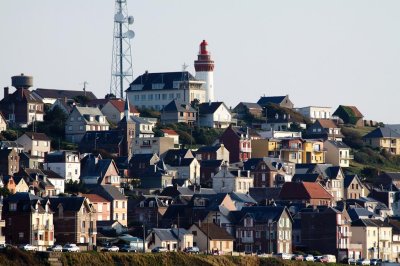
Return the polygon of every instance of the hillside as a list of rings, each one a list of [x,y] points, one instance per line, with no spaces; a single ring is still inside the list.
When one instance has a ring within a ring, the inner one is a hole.
[[[289,266],[304,265],[327,265],[320,263],[301,262],[291,261],[285,261],[269,258],[260,258],[256,256],[228,256],[194,255],[190,255],[183,253],[178,253],[174,252],[154,254],[149,253],[143,254],[104,253],[88,252],[82,253],[62,253],[58,262],[53,263],[53,265],[62,265],[66,266],[81,265],[89,266],[94,265],[110,266],[115,265],[127,265],[148,266],[146,265],[156,266],[160,265],[173,266],[179,265],[180,266],[216,266],[220,265],[229,266],[243,265],[250,266],[272,266],[285,265]],[[40,265],[52,265],[41,257],[46,257],[47,253],[36,253],[24,252],[16,249],[12,249],[4,253],[0,253],[0,265],[29,265],[33,266]]]
[[[382,171],[400,171],[400,156],[396,156],[392,155],[387,152],[378,150],[378,149],[369,147],[369,146],[364,144],[362,137],[371,131],[375,129],[375,127],[364,127],[342,126],[341,130],[345,137],[343,141],[352,148],[354,156],[354,160],[351,162],[349,170],[354,173],[359,174],[368,178],[373,177],[377,172]]]

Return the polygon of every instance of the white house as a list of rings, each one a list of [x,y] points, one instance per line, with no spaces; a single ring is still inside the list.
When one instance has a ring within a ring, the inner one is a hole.
[[[200,164],[196,158],[178,158],[178,159],[174,161],[169,165],[172,166],[176,171],[177,169],[177,178],[189,180],[192,184],[197,183],[195,184],[200,184]]]
[[[161,129],[162,135],[164,137],[168,137],[173,139],[174,141],[174,143],[175,147],[179,147],[179,135],[175,130],[169,129]]]
[[[308,107],[296,108],[295,110],[304,116],[308,118],[313,122],[314,122],[318,119],[331,119],[332,109],[331,107],[311,106],[306,106]]]
[[[32,156],[36,156],[39,157],[40,161],[43,162],[43,160],[46,154],[50,152],[51,148],[50,142],[50,138],[48,138],[46,134],[42,133],[30,132],[26,132],[16,140],[16,142],[24,147],[24,151]]]
[[[46,178],[54,187],[56,195],[61,194],[59,193],[64,193],[65,187],[65,178],[51,170],[41,170],[44,174]]]
[[[324,148],[327,150],[325,159],[327,163],[342,167],[349,167],[350,163],[351,160],[354,159],[354,156],[350,154],[350,147],[341,141],[330,140],[326,140],[324,143]]]
[[[90,107],[81,107],[75,106],[69,116],[65,124],[65,135],[67,140],[75,143],[79,143],[87,131],[105,131],[109,130],[109,124],[106,118],[103,114],[98,108]]]
[[[65,151],[57,151],[50,153],[45,157],[45,161],[43,166],[45,170],[49,170],[53,171],[64,178],[68,182],[69,180],[74,181],[79,181],[81,166],[79,156],[79,154],[75,152]]]
[[[163,229],[159,228],[153,228],[149,235],[147,236],[146,240],[149,249],[153,249],[155,247],[165,247],[168,251],[172,251],[183,250],[186,248],[193,246],[193,235],[186,230],[182,228]],[[179,243],[179,248],[177,247]]]
[[[232,117],[231,113],[227,107],[223,102],[211,102],[205,103],[200,104],[198,108],[199,116],[199,125],[201,126],[213,128],[227,128],[232,122]]]
[[[213,182],[212,186],[213,190],[219,193],[228,193],[233,192],[244,193],[248,193],[250,188],[254,186],[254,179],[250,175],[250,171],[234,170],[228,169],[228,165],[226,163],[219,172],[212,178]]]

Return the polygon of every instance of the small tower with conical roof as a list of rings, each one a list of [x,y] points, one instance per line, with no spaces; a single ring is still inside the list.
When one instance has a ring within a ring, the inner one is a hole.
[[[118,123],[118,127],[121,132],[123,136],[123,141],[122,141],[120,154],[123,156],[128,156],[128,158],[130,158],[132,154],[132,144],[134,140],[135,136],[135,125],[134,121],[130,118],[130,106],[129,101],[127,96],[126,98],[124,108],[124,116],[122,120]]]
[[[206,93],[205,102],[214,102],[214,91],[213,78],[214,62],[211,58],[211,56],[207,49],[208,44],[204,39],[200,45],[200,51],[199,49],[198,59],[194,61],[194,65],[196,73],[195,77],[199,80],[206,82],[203,86],[204,90],[205,88]]]

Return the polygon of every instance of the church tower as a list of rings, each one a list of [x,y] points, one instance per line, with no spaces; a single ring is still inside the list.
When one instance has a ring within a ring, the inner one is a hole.
[[[194,61],[194,65],[196,73],[195,78],[199,80],[204,81],[203,87],[206,92],[205,102],[214,102],[214,91],[213,78],[214,62],[211,58],[211,56],[207,49],[208,44],[204,39],[200,45],[200,50],[198,55],[198,59]]]
[[[130,158],[132,154],[132,146],[135,136],[135,125],[134,121],[130,118],[130,106],[129,102],[128,97],[126,97],[124,111],[124,118],[118,123],[118,127],[121,133],[122,133],[123,139],[121,145],[121,150],[120,154],[123,156],[128,156],[128,158]]]

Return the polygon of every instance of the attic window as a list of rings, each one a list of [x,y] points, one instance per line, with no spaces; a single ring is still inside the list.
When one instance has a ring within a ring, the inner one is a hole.
[[[9,211],[16,211],[17,207],[17,204],[15,203],[10,203],[9,209],[11,210]]]
[[[159,90],[164,88],[164,83],[153,83],[152,85],[152,89],[155,90]]]

